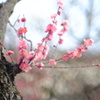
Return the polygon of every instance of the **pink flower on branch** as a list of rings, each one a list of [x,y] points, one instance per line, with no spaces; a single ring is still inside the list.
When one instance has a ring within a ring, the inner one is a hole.
[[[95,42],[91,39],[84,39],[84,45],[89,46],[90,46]]]
[[[82,55],[82,53],[81,49],[77,49],[79,50],[74,50],[73,53],[73,57],[71,58],[75,58],[83,56]]]
[[[18,49],[19,51],[23,49],[27,49],[28,48],[27,45],[26,40],[22,39],[19,40]]]
[[[53,37],[53,33],[49,34],[48,34],[47,38],[46,36],[47,41],[52,41]]]
[[[59,45],[63,44],[63,40],[64,39],[60,38],[58,44],[59,42]]]
[[[64,33],[60,31],[59,33],[58,31],[58,35],[61,36],[64,34]]]
[[[64,33],[68,31],[68,21],[64,20],[61,24],[62,27],[63,25],[63,29],[60,31]]]
[[[33,51],[32,51],[28,52],[28,53],[25,58],[25,59],[29,61],[32,60],[33,56],[34,58],[35,52]]]
[[[61,10],[62,9],[63,11],[64,7],[64,4],[60,1],[57,2],[57,3]]]
[[[57,14],[55,14],[50,17],[52,18],[56,18],[57,16]]]
[[[42,70],[44,66],[44,64],[42,63],[39,64],[35,66],[40,70]]]
[[[6,55],[10,55],[14,54],[14,52],[10,50],[6,52]]]
[[[26,18],[23,17],[21,20],[22,22],[26,22]]]
[[[32,60],[32,63],[34,63],[34,59],[35,55],[34,51],[32,51],[28,53],[24,59],[25,63],[30,63]]]
[[[45,44],[44,49],[42,53],[43,55],[43,59],[46,59],[47,56],[49,51],[49,47],[50,46],[46,45]]]
[[[61,26],[68,26],[68,21],[67,20],[63,20],[63,23],[62,21]]]
[[[49,50],[49,46],[47,45],[43,46],[43,44],[39,43],[38,42],[38,47],[36,53],[35,60],[39,60],[39,61],[46,58],[48,54]]]
[[[60,31],[64,33],[68,31],[68,28],[66,27],[62,27],[64,28]]]
[[[27,72],[33,68],[31,67],[30,66],[30,65],[24,62],[23,61],[19,67],[21,70]]]
[[[64,55],[64,56],[60,58],[60,59],[64,61],[68,61],[69,59],[69,55]]]
[[[20,50],[20,55],[21,57],[25,57],[28,53],[28,51],[24,49]]]
[[[26,27],[22,28],[24,27],[20,27],[18,30],[18,34],[17,34],[19,38],[23,33],[24,35],[27,31],[27,28]]]
[[[77,48],[79,49],[83,52],[85,52],[88,48],[87,49],[86,45],[82,45]]]
[[[50,59],[48,64],[51,65],[56,65],[57,64],[55,60],[54,59]]]
[[[46,28],[45,32],[47,32],[51,33],[56,32],[57,29],[55,25],[53,24],[48,24],[48,26]]]

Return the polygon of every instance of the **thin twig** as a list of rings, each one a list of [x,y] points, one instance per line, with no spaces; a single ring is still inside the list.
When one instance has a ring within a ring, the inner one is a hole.
[[[96,65],[87,65],[85,66],[65,66],[61,67],[55,66],[47,66],[43,67],[44,69],[47,68],[56,68],[57,70],[57,68],[61,69],[74,68],[85,68],[90,67],[88,68],[93,67],[99,67]]]
[[[17,31],[17,29],[13,26],[9,20],[8,21],[9,25],[15,30],[16,33]]]
[[[13,26],[15,26],[20,16],[21,15],[19,15]]]
[[[28,39],[24,36],[22,37],[30,43],[30,51],[32,51],[32,46],[33,48],[32,44],[32,41]]]

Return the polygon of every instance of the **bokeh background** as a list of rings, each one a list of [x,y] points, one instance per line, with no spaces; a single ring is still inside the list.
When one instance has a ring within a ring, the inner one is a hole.
[[[70,60],[66,62],[61,62],[56,66],[61,67],[70,67],[68,68],[44,68],[43,70],[39,70],[36,68],[27,73],[23,73],[16,76],[16,84],[19,90],[23,97],[23,100],[100,100],[100,68],[98,67],[93,66],[89,67],[81,67],[84,66],[95,64],[99,64],[100,62],[100,0],[61,0],[64,4],[64,10],[62,13],[62,17],[57,19],[61,22],[64,18],[64,20],[68,20],[69,24],[69,28],[68,32],[64,35],[64,41],[63,45],[59,46],[57,52],[55,53],[55,57],[58,58],[65,53],[74,49],[82,44],[84,39],[90,38],[94,40],[94,44],[85,52],[81,58],[78,58]],[[57,12],[57,7],[58,9],[57,4],[56,5],[57,0],[20,0],[15,6],[14,11],[10,17],[9,20],[13,25],[20,14],[20,18],[24,16],[25,16],[27,20],[26,25],[28,29],[27,38],[31,39],[33,43],[34,48],[35,48],[37,43],[40,42],[42,37],[46,35],[45,30],[46,25],[51,22],[51,20],[50,16]],[[5,45],[8,49],[13,50],[16,52],[13,58],[16,62],[17,60],[17,47],[18,39],[16,34],[14,30],[13,30],[8,23],[7,28],[5,35]],[[50,43],[51,46],[56,43],[56,37],[55,37],[53,42]],[[47,57],[52,57],[53,55],[53,50],[50,51],[50,56]],[[18,28],[22,25],[18,23],[17,23],[15,27]],[[75,68],[80,65],[80,68]]]

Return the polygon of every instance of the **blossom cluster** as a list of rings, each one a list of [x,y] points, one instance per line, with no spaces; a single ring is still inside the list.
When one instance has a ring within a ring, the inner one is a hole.
[[[84,39],[84,44],[78,47],[76,47],[78,48],[72,51],[67,52],[67,54],[60,58],[61,60],[66,61],[70,59],[75,58],[81,57],[83,52],[84,52],[89,48],[87,47],[92,45],[94,41],[91,39]]]
[[[84,39],[84,44],[76,48],[75,50],[67,52],[66,54],[61,57],[57,59],[52,59],[54,58],[49,59],[49,61],[44,62],[48,55],[50,50],[50,48],[48,44],[48,42],[52,41],[53,39],[54,34],[55,34],[59,37],[58,44],[53,46],[57,48],[57,46],[63,44],[64,40],[63,41],[63,36],[68,30],[68,21],[64,20],[60,25],[62,28],[58,31],[57,27],[58,23],[57,21],[57,17],[61,16],[61,13],[64,8],[63,3],[60,1],[58,1],[57,4],[59,6],[57,12],[57,13],[51,16],[52,22],[48,24],[45,30],[46,36],[42,38],[41,42],[37,43],[37,48],[35,48],[34,50],[29,48],[32,48],[32,44],[30,47],[28,44],[28,42],[31,42],[31,40],[27,39],[25,34],[27,34],[27,27],[25,27],[26,18],[24,17],[20,19],[17,20],[18,23],[23,23],[23,27],[19,27],[17,30],[17,35],[19,39],[18,46],[18,50],[19,54],[18,61],[19,68],[23,71],[27,72],[32,69],[32,66],[34,66],[38,68],[38,69],[42,69],[45,65],[45,63],[49,65],[47,66],[52,66],[56,65],[58,60],[68,61],[70,59],[74,58],[81,57],[83,52],[85,52],[88,48],[89,45],[90,47],[93,43],[93,40],[91,39]],[[14,53],[14,52],[10,50],[8,51],[7,51],[6,55],[10,55]]]

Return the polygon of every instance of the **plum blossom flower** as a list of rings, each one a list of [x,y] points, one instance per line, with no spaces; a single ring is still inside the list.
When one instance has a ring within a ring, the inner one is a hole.
[[[64,33],[68,31],[68,27],[66,27],[64,26],[62,30],[60,31]]]
[[[65,55],[59,59],[61,59],[61,60],[65,61],[69,60],[69,55]]]
[[[46,28],[45,32],[49,32],[52,33],[56,31],[57,29],[55,25],[53,24],[48,24],[48,26]]]
[[[55,14],[50,17],[52,18],[56,18],[57,16],[57,14]]]
[[[52,41],[53,37],[53,33],[49,34],[48,33],[47,40],[48,41]]]
[[[35,53],[34,51],[32,51],[28,52],[28,54],[26,55],[26,59],[29,60],[30,60],[34,57]]]
[[[32,59],[34,63],[34,59],[35,55],[34,51],[31,51],[27,53],[27,54],[24,58],[24,62],[28,64]]]
[[[69,57],[69,58],[73,58],[73,51],[69,51],[67,52]]]
[[[81,57],[82,56],[82,52],[79,48],[78,50],[74,50],[73,53],[73,58],[77,57]]]
[[[27,72],[33,68],[31,67],[30,66],[30,65],[24,62],[23,61],[19,67],[21,70]]]
[[[87,49],[86,45],[82,45],[77,48],[79,49],[83,52],[85,52],[88,48]]]
[[[64,34],[64,33],[60,31],[59,33],[58,31],[58,35],[61,36]]]
[[[61,44],[63,44],[63,40],[64,39],[60,38],[58,43]]]
[[[54,59],[50,59],[48,64],[51,65],[56,65],[57,64],[55,60]]]
[[[46,58],[49,50],[49,46],[47,45],[43,46],[43,44],[39,43],[38,44],[38,48],[36,52],[36,55],[35,60],[41,60]]]
[[[41,63],[36,66],[39,70],[42,70],[44,66],[44,65],[45,64]]]
[[[21,56],[25,57],[28,53],[29,52],[25,49],[21,49],[23,50],[20,50],[20,56]]]
[[[27,49],[27,45],[26,40],[22,39],[19,40],[18,49],[19,51],[23,49]]]
[[[43,44],[41,43],[36,44],[38,45],[38,50],[43,50],[44,48]]]
[[[44,47],[42,43],[38,43],[37,45],[38,45],[35,58],[34,60],[42,60],[43,58],[43,53]]]
[[[63,29],[60,31],[64,33],[68,31],[68,22],[69,21],[65,20],[61,23],[61,26],[63,26]]]
[[[68,21],[67,20],[63,20],[63,23],[62,21],[61,26],[68,26]]]
[[[91,46],[92,45],[94,41],[91,39],[84,39],[84,45],[89,46]]]
[[[24,27],[20,27],[18,30],[18,34],[17,34],[19,38],[23,33],[25,34],[27,32],[27,28],[26,27],[22,28]]]
[[[44,45],[44,49],[42,55],[43,53],[43,58],[44,60],[47,56],[49,51],[49,46],[47,44],[45,47]]]
[[[63,7],[64,4],[60,1],[57,2],[57,3],[59,7],[63,10],[64,6]]]
[[[10,50],[6,52],[6,55],[10,55],[15,53],[14,52]]]

